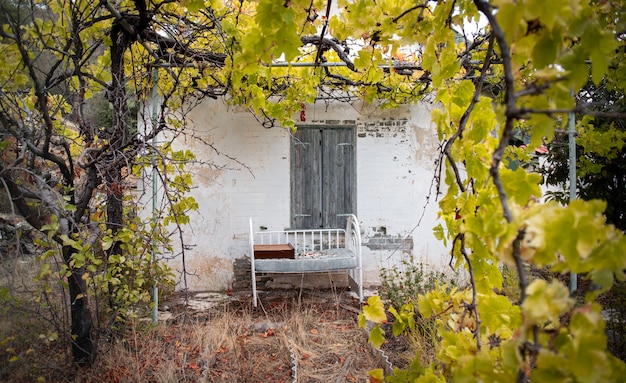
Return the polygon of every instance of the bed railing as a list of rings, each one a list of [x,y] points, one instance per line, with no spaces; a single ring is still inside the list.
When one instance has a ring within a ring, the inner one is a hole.
[[[304,230],[294,229],[295,230],[275,231],[260,231],[254,233],[254,244],[261,245],[283,244],[290,243],[294,248],[295,254],[300,254],[308,252],[325,250],[345,247],[345,229],[308,229]]]
[[[358,295],[363,302],[362,271],[361,232],[357,217],[351,214],[347,216],[346,229],[292,229],[281,231],[254,230],[252,219],[250,219],[250,249],[251,255],[253,299],[255,307],[257,302],[256,283],[256,272],[254,252],[254,245],[270,245],[289,244],[293,247],[296,258],[300,255],[305,255],[309,252],[315,252],[336,249],[347,249],[356,257],[356,266],[348,270],[350,286]],[[310,262],[316,262],[312,258]]]

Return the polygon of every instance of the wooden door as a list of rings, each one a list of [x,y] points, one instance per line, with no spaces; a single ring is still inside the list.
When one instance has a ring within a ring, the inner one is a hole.
[[[343,228],[346,223],[346,215],[355,213],[356,198],[355,191],[356,180],[355,175],[355,145],[354,128],[338,128],[300,127],[292,139],[292,172],[291,176],[292,204],[292,227],[297,228]]]

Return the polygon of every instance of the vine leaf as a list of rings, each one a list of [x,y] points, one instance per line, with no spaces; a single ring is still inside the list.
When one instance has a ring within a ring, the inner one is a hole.
[[[385,338],[385,334],[379,324],[378,324],[370,331],[369,338],[369,342],[377,349],[381,347],[384,342]]]
[[[513,199],[519,205],[524,206],[527,204],[531,196],[537,197],[541,196],[541,192],[539,184],[542,180],[541,175],[536,173],[528,173],[523,168],[519,168],[514,171],[507,169],[501,169],[501,176],[505,190],[512,200]]]
[[[380,383],[384,382],[384,370],[382,369],[376,369],[368,371],[368,375],[370,376],[370,383]]]
[[[363,308],[363,312],[365,319],[375,323],[387,323],[387,318],[383,302],[379,296],[371,296],[368,300],[366,305]]]
[[[559,317],[572,308],[575,302],[568,294],[568,288],[559,281],[555,280],[549,283],[542,279],[537,279],[532,282],[526,290],[527,294],[526,300],[522,303],[522,311],[527,324],[536,325],[541,325],[547,322],[558,323]]]

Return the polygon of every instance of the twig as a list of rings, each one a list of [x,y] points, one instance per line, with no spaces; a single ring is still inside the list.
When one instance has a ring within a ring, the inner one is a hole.
[[[352,356],[348,356],[345,361],[339,373],[335,382],[338,383],[342,383],[340,382],[344,381],[344,376],[346,373],[349,367],[352,362]]]
[[[315,65],[318,65],[321,57],[322,51],[322,46],[323,46],[322,42],[327,29],[329,20],[332,1],[333,0],[327,0],[326,14],[323,27],[319,37],[319,43],[316,55],[315,61]]]
[[[489,43],[485,61],[482,67],[480,76],[476,81],[475,90],[471,101],[461,118],[459,122],[459,127],[452,137],[447,141],[443,151],[451,166],[455,175],[456,182],[462,194],[466,189],[462,181],[458,167],[454,159],[451,154],[451,150],[452,146],[457,139],[461,138],[475,105],[479,102],[485,78],[490,64],[490,60],[493,53],[494,41],[494,37],[492,34],[489,39]]]
[[[340,302],[339,307],[340,307],[346,310],[354,313],[359,314],[361,313],[361,310],[355,308],[351,306],[341,303]]]
[[[341,47],[337,41],[321,36],[302,36],[300,39],[304,45],[311,44],[327,45],[335,51],[340,59],[345,62],[347,67],[352,71],[356,71],[354,64],[350,59],[344,48]]]
[[[468,266],[468,270],[470,278],[470,282],[472,291],[472,304],[466,305],[466,309],[474,313],[476,322],[475,326],[474,335],[476,339],[476,345],[478,350],[482,349],[481,348],[480,329],[481,322],[479,313],[477,305],[477,292],[473,266],[465,249],[465,237],[464,233],[459,233],[455,238],[454,243],[459,242],[459,249],[464,259]],[[462,326],[464,320],[465,312],[464,312],[459,326]],[[452,247],[452,251],[454,251],[454,244]]]
[[[415,10],[420,9],[420,14],[418,17],[418,23],[423,18],[423,14],[424,9],[427,9],[427,2],[423,3],[425,4],[419,4],[409,8],[396,17],[392,19],[392,22],[396,23],[403,17]]]

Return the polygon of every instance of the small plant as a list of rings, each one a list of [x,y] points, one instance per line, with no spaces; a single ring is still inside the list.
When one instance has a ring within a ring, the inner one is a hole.
[[[381,298],[394,307],[400,307],[405,304],[412,302],[416,302],[419,296],[435,289],[438,284],[441,285],[446,284],[453,287],[457,285],[455,278],[441,271],[429,270],[425,270],[423,263],[416,264],[406,260],[402,260],[400,266],[391,268],[381,268],[379,272],[382,284],[380,291]]]
[[[434,290],[443,286],[447,292],[458,285],[456,274],[447,274],[441,271],[427,270],[422,263],[416,264],[403,259],[398,267],[380,269],[380,276],[382,284],[380,291],[380,303],[385,302],[393,316],[392,332],[395,337],[403,336],[408,347],[411,351],[410,355],[419,355],[419,360],[421,364],[425,365],[433,361],[435,357],[434,351],[437,337],[435,319],[421,316],[417,311],[418,303],[420,297]]]

